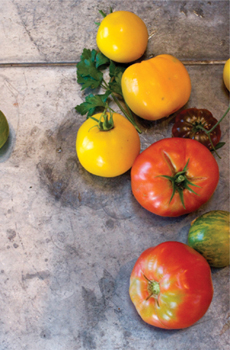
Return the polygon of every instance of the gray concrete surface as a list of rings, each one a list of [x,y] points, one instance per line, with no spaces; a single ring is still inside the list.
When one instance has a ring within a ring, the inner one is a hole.
[[[44,0],[0,0],[0,46],[0,108],[8,118],[10,125],[10,139],[0,154],[0,319],[0,350],[124,350],[225,350],[229,349],[229,268],[213,269],[214,298],[208,311],[203,318],[190,328],[176,331],[166,331],[149,326],[141,321],[130,301],[128,294],[129,277],[135,261],[143,250],[166,240],[175,240],[186,242],[188,230],[193,219],[204,212],[215,209],[229,210],[229,117],[221,123],[222,139],[226,144],[219,152],[222,158],[217,160],[220,170],[220,182],[211,200],[194,213],[174,219],[158,217],[141,208],[130,193],[130,172],[113,179],[105,179],[88,174],[78,162],[75,150],[76,133],[84,118],[75,112],[74,107],[83,101],[82,93],[76,81],[76,65],[83,48],[95,48],[96,27],[94,21],[100,19],[98,9],[130,10],[138,14],[146,22],[150,36],[146,57],[163,53],[170,53],[185,61],[192,80],[192,95],[186,107],[208,108],[218,120],[225,111],[230,100],[222,80],[223,62],[229,58],[229,1],[148,1]],[[142,150],[155,141],[171,135],[172,121],[163,120],[156,123],[140,122],[143,132],[141,136]]]

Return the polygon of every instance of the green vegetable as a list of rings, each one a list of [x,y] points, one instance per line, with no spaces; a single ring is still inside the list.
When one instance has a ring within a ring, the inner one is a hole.
[[[6,118],[4,114],[0,111],[0,148],[5,144],[8,138],[9,134],[9,126]]]
[[[227,266],[230,264],[229,249],[229,238],[230,226],[229,228],[230,213],[226,211],[215,210],[206,213],[202,215],[193,221],[190,228],[188,236],[188,245],[195,249],[204,256],[210,265],[210,266],[219,268]]]
[[[82,53],[80,62],[77,65],[77,81],[82,87],[82,91],[88,89],[89,93],[86,97],[84,102],[75,107],[76,111],[82,115],[87,114],[87,118],[100,111],[103,112],[109,111],[114,112],[110,106],[111,99],[115,102],[126,117],[135,127],[140,134],[141,132],[136,123],[131,111],[124,101],[121,86],[121,77],[127,66],[121,65],[122,64],[117,65],[101,53],[94,50],[90,50],[85,48]],[[105,94],[93,94],[92,91],[97,89],[102,88],[105,90]],[[107,68],[109,68],[109,81],[106,82],[103,71]]]

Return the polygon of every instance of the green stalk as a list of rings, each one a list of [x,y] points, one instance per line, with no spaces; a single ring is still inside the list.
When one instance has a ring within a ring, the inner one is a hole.
[[[210,136],[210,130],[212,130],[213,131],[218,124],[217,123],[213,126],[215,127],[213,128],[208,131],[203,126],[199,125],[196,126],[197,129],[200,129],[206,133],[208,137],[211,144],[212,148],[220,160],[221,158],[217,152],[214,146]]]
[[[127,104],[126,103],[123,97],[124,96],[120,96],[122,97],[127,108],[128,112],[123,108],[118,99],[114,94],[114,93],[109,87],[105,80],[103,78],[103,83],[105,84],[101,86],[106,90],[110,90],[112,91],[111,95],[114,101],[126,117],[136,129],[138,132],[139,133],[141,134],[142,132],[137,125],[135,121],[131,111]]]
[[[90,116],[88,117],[97,122],[98,122],[100,121],[96,118],[92,116]]]
[[[197,125],[196,128],[200,129],[206,133],[208,137],[211,144],[212,148],[216,154],[219,158],[220,160],[221,158],[217,152],[214,146],[210,136],[211,132],[218,126],[228,113],[230,110],[230,104],[228,108],[222,117],[220,119],[212,128],[208,130],[206,129],[201,125]]]
[[[230,109],[230,104],[228,108],[226,111],[219,121],[209,130],[207,132],[208,134],[212,132],[216,127],[224,118],[226,116]]]
[[[122,112],[123,112],[126,117],[136,129],[138,132],[139,133],[143,132],[139,129],[139,128],[135,122],[133,118],[129,117],[131,116],[127,114],[127,110],[126,112],[125,110],[120,103],[116,96],[112,93],[112,96],[114,101],[118,106]]]

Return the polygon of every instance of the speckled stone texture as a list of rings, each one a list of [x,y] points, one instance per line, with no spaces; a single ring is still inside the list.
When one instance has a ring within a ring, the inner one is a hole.
[[[79,60],[83,47],[96,48],[95,40],[97,27],[94,22],[101,19],[98,9],[130,10],[139,15],[147,25],[150,36],[146,58],[163,53],[171,53],[185,62],[192,81],[192,93],[186,107],[208,108],[218,120],[223,115],[229,103],[229,95],[222,81],[223,62],[229,58],[229,1],[139,1],[9,0],[1,0],[0,5],[1,20],[0,25],[0,89],[1,95],[0,108],[9,120],[10,128],[10,139],[0,154],[0,298],[0,350],[141,350],[145,349],[162,350],[229,350],[229,268],[213,269],[214,298],[208,311],[202,319],[188,329],[168,331],[146,325],[136,313],[128,295],[129,277],[133,266],[140,253],[149,247],[168,240],[175,240],[186,243],[191,221],[199,215],[214,209],[229,210],[229,116],[221,123],[222,139],[226,144],[219,152],[221,159],[216,157],[220,170],[220,181],[212,198],[196,212],[177,218],[162,218],[148,212],[138,204],[131,193],[130,182],[130,171],[116,178],[109,179],[93,176],[81,167],[76,155],[75,144],[77,130],[85,118],[76,113],[74,107],[85,99],[77,82],[75,62]],[[164,119],[157,122],[138,121],[141,128],[141,151],[157,140],[171,136],[173,119]]]

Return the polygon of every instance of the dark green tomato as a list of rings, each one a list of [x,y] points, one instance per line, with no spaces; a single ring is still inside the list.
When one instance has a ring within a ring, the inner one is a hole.
[[[206,132],[202,128],[208,131],[218,122],[213,116],[211,112],[205,109],[190,108],[182,111],[178,113],[175,119],[175,122],[172,129],[172,133],[173,137],[177,137],[194,139],[201,143],[205,146],[211,150],[211,149],[217,145],[221,138],[221,134],[220,125],[219,125],[209,134],[213,144],[213,147]]]

